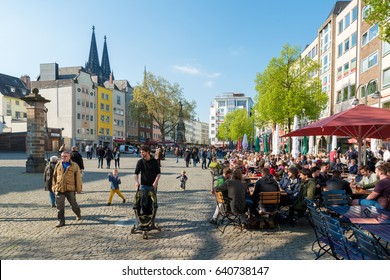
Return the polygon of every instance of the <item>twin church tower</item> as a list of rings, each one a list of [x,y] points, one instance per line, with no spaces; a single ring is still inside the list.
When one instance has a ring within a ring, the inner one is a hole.
[[[108,53],[107,47],[106,36],[104,36],[104,43],[101,64],[99,62],[98,52],[97,47],[95,35],[95,28],[93,25],[92,30],[92,35],[90,49],[88,62],[86,62],[85,67],[86,72],[93,76],[97,76],[98,79],[97,83],[102,86],[107,80],[114,80],[113,74],[111,71]],[[110,75],[112,75],[111,79],[110,79]]]

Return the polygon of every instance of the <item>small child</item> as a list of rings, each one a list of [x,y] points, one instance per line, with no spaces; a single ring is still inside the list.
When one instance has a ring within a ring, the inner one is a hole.
[[[182,171],[180,176],[179,176],[175,178],[180,179],[180,188],[183,190],[185,190],[186,184],[187,179],[188,181],[188,177],[186,175],[186,171],[184,170]]]
[[[118,196],[122,198],[123,201],[121,202],[125,203],[126,201],[125,197],[123,195],[120,191],[119,188],[119,184],[121,184],[121,180],[118,175],[118,170],[116,169],[115,168],[112,172],[112,174],[109,173],[108,175],[108,179],[110,183],[110,193],[108,201],[107,206],[110,206],[112,201],[112,199],[115,193],[119,195]]]

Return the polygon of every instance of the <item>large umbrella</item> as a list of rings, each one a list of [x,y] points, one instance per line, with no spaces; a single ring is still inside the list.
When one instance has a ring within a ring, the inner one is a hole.
[[[264,140],[264,153],[267,154],[268,154],[269,150],[268,139],[268,137],[266,133],[264,136],[263,142]]]
[[[273,136],[272,150],[272,154],[277,155],[281,152],[280,151],[279,144],[280,146],[279,139],[279,126],[277,123],[275,129]]]
[[[309,145],[308,154],[314,154],[314,136],[309,136],[309,142],[308,147]]]
[[[292,148],[291,153],[295,160],[298,157],[299,153],[299,144],[298,137],[292,137]],[[294,130],[298,129],[298,117],[296,114],[294,117],[294,121],[293,128]],[[285,134],[284,136],[286,136]]]
[[[257,135],[255,142],[255,151],[258,152],[260,151],[260,140],[258,136]]]
[[[390,110],[381,108],[367,106],[365,105],[359,105],[352,108],[320,120],[302,128],[293,131],[283,136],[283,137],[320,135],[332,135],[353,137],[357,139],[358,143],[358,155],[359,153],[358,161],[359,167],[361,164],[361,150],[363,139],[367,138],[384,139],[390,138]]]
[[[308,137],[306,136],[304,136],[302,142],[302,154],[306,155],[308,152]]]
[[[242,141],[242,147],[243,151],[246,151],[248,147],[247,135],[245,133]]]

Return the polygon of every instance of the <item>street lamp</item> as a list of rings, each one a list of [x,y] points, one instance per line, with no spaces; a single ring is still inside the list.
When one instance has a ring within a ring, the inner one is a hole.
[[[360,87],[364,85],[366,88],[364,105],[367,105],[368,99],[368,89],[369,85],[373,82],[376,82],[376,79],[372,79],[366,84],[360,84],[355,91],[355,98],[351,104],[351,105],[355,106],[359,104],[360,102],[360,101],[357,97],[358,89],[359,91]],[[376,89],[372,96],[373,99],[377,99],[382,97],[379,91]]]

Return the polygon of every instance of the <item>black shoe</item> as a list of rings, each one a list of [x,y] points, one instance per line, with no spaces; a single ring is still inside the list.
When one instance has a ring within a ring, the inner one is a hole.
[[[54,208],[57,206],[54,204],[52,204],[51,207]]]
[[[210,220],[209,219],[209,223],[216,225],[217,224],[217,220],[213,218]]]
[[[109,202],[108,201],[107,206],[110,206],[112,204]]]
[[[123,199],[122,203],[126,203],[126,199]]]
[[[56,226],[57,228],[65,226],[65,222],[64,221],[60,221]]]
[[[81,219],[81,215],[77,215],[79,216],[76,216],[76,221],[80,221]]]

